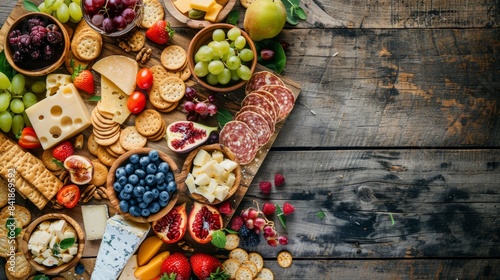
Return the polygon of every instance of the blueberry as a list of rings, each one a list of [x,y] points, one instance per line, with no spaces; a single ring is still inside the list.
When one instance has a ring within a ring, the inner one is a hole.
[[[140,179],[144,179],[146,176],[146,172],[144,170],[140,169],[136,169],[134,172]]]
[[[149,207],[149,204],[143,201],[143,202],[138,203],[138,207],[141,209],[143,209]]]
[[[138,163],[136,163],[132,166],[134,166],[134,169],[142,169],[142,166]]]
[[[129,212],[129,203],[125,200],[121,200],[119,204],[120,210],[123,212]]]
[[[141,215],[144,217],[146,217],[150,215],[150,211],[149,208],[143,208],[141,212]]]
[[[150,158],[147,156],[142,156],[139,161],[139,164],[142,166],[147,166],[150,162]]]
[[[150,191],[151,190],[151,186],[145,185],[145,187],[146,191]]]
[[[166,177],[165,179],[167,182],[176,180],[174,178],[174,176],[173,172],[168,172],[166,173]]]
[[[123,188],[123,184],[122,186],[119,182],[114,182],[113,185],[114,190],[117,192],[121,192]]]
[[[166,174],[170,171],[170,167],[169,167],[168,163],[164,162],[161,162],[158,166],[158,170],[163,173]]]
[[[169,202],[170,201],[166,201],[160,200],[158,201],[161,207],[165,207]]]
[[[167,185],[167,186],[166,190],[171,194],[177,190],[177,186],[175,182],[176,181],[170,181]]]
[[[124,184],[123,191],[124,192],[131,194],[133,192],[134,188],[134,186],[132,184],[128,183],[125,186]]]
[[[123,177],[119,177],[117,181],[118,182],[122,185],[124,185],[128,183],[128,180],[126,176],[121,176]]]
[[[140,156],[137,154],[133,154],[129,157],[129,161],[134,164],[139,162]]]
[[[133,191],[134,198],[135,197],[141,197],[142,199],[142,196],[146,190],[143,186],[136,186]]]
[[[146,185],[145,180],[144,179],[140,179],[139,182],[138,186],[139,185],[143,186]]]
[[[75,273],[79,275],[83,274],[85,271],[85,267],[80,261],[75,267]]]
[[[118,178],[125,176],[127,176],[127,171],[126,173],[125,167],[118,167],[115,172],[115,177]]]
[[[146,170],[147,174],[155,174],[157,171],[157,166],[153,163],[151,163],[147,165]]]
[[[160,191],[156,188],[155,188],[150,191],[153,193],[154,199],[158,198]]]
[[[134,205],[138,205],[138,201],[136,199],[132,198],[128,200],[128,202],[130,206]]]
[[[159,172],[155,174],[155,176],[157,184],[162,184],[165,180],[166,177],[164,173],[160,172]]]
[[[143,202],[145,202],[149,204],[154,198],[154,196],[152,192],[150,191],[146,191],[143,196],[142,199],[143,197]]]
[[[148,154],[149,158],[153,161],[157,161],[159,158],[159,154],[157,150],[151,150]]]
[[[148,174],[145,179],[145,181],[146,185],[151,186],[155,185],[156,183],[156,179],[154,175],[150,174]]]
[[[159,193],[159,197],[160,201],[167,201],[167,203],[170,199],[170,194],[166,191],[162,191]]]
[[[156,189],[160,190],[158,191],[162,191],[166,190],[167,186],[167,183],[165,182],[163,182],[159,184],[158,183]]]
[[[149,210],[152,214],[155,213],[159,212],[161,208],[160,204],[158,202],[154,202],[149,205]]]
[[[134,165],[131,163],[127,163],[125,166],[125,170],[127,173],[127,175],[133,174],[135,170]]]
[[[128,181],[129,183],[133,185],[137,185],[139,182],[139,177],[135,174],[131,174],[130,176],[129,174]]]
[[[140,208],[137,206],[132,206],[129,208],[129,212],[132,216],[137,217],[139,217],[141,213],[141,212]]]
[[[119,199],[122,200],[129,200],[131,198],[131,194],[122,190],[119,195]]]

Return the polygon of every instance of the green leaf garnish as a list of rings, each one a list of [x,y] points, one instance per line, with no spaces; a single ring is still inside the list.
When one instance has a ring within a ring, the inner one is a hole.
[[[277,216],[279,219],[283,227],[286,228],[286,218],[281,208],[277,203],[276,206],[276,212]]]
[[[224,232],[224,229],[220,229],[222,230],[218,230],[212,233],[212,238],[211,243],[215,246],[219,248],[224,248],[226,244],[226,236]]]
[[[23,228],[15,227],[16,223],[15,224],[15,219],[12,215],[7,218],[5,226],[9,232],[14,226],[14,237],[16,237],[21,233],[22,229]],[[10,237],[10,234],[9,235]]]
[[[287,22],[292,25],[297,25],[299,19],[304,20],[308,17],[307,16],[305,12],[300,6],[300,0],[286,0],[282,1],[285,7],[287,14]]]
[[[10,80],[12,80],[13,76],[17,73],[16,72],[8,62],[5,55],[4,50],[0,51],[0,72],[4,73],[9,79]]]
[[[238,234],[238,231],[237,231],[230,229],[225,228],[224,230],[228,233]]]
[[[37,5],[30,1],[26,0],[24,0],[23,3],[24,8],[28,11],[31,12],[40,12],[40,11]]]
[[[101,100],[101,96],[95,95],[92,96],[87,99],[88,101],[97,102]]]
[[[41,275],[35,275],[33,279],[34,280],[50,280],[50,278],[43,274]]]
[[[233,119],[231,112],[226,109],[219,109],[216,114],[216,118],[218,122],[219,128],[223,128],[225,124]]]
[[[72,237],[73,238],[68,238],[61,240],[60,244],[59,242],[59,247],[62,249],[67,249],[74,245],[76,240]]]
[[[394,220],[392,212],[389,212],[389,215],[391,220],[391,224],[394,225],[395,224],[395,220]]]
[[[324,211],[321,210],[316,213],[316,217],[319,219],[324,219],[326,217],[326,213],[325,215]]]
[[[232,10],[232,12],[231,10],[227,16],[226,21],[226,22],[233,25],[237,25],[237,24],[239,20],[239,12],[236,10]]]
[[[274,39],[264,39],[255,43],[258,55],[258,63],[280,74],[284,69],[286,62],[286,55],[283,47],[280,42]],[[274,58],[267,60],[261,59],[260,52],[264,49],[269,49],[274,50],[275,54]]]

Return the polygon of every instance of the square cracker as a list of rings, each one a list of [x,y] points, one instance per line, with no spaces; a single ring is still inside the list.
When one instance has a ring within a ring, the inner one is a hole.
[[[19,173],[30,182],[34,181],[34,179],[42,175],[43,171],[46,169],[45,166],[41,160],[37,158],[33,155],[31,153],[27,152],[21,158],[18,163],[16,168],[18,173]]]
[[[63,184],[59,179],[48,170],[46,169],[43,173],[32,182],[29,182],[39,191],[49,200],[50,200],[56,195],[58,191],[62,188]]]
[[[48,204],[49,200],[45,197],[42,194],[42,193],[35,188],[22,177],[23,176],[17,175],[16,178],[15,186],[19,193],[20,193],[28,199],[36,206],[41,210]]]

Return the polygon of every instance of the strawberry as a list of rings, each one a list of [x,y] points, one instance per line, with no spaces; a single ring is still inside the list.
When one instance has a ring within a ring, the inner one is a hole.
[[[219,212],[226,215],[230,215],[231,214],[233,210],[230,202],[228,201],[226,201],[221,204],[220,204],[218,208],[219,208]]]
[[[285,181],[285,177],[281,174],[280,173],[276,173],[274,179],[274,185],[277,187],[281,186]]]
[[[68,140],[66,140],[55,147],[52,152],[53,158],[63,163],[65,159],[70,156],[74,154],[74,148],[72,143]]]
[[[294,206],[287,202],[285,202],[283,206],[283,213],[284,215],[288,215],[294,212],[295,209]]]
[[[274,204],[265,202],[262,209],[263,214],[267,216],[271,215],[275,212],[276,208],[276,206]]]
[[[94,78],[91,71],[87,70],[86,66],[78,65],[76,68],[74,65],[74,61],[72,60],[71,59],[70,64],[73,69],[73,72],[71,77],[74,85],[75,85],[75,87],[86,92],[90,94],[94,94],[95,87],[94,86]]]
[[[259,183],[259,187],[262,193],[266,194],[270,194],[272,185],[271,182],[267,181],[263,181]]]
[[[181,252],[175,252],[165,259],[162,264],[160,271],[162,276],[161,279],[189,280],[191,275],[191,270],[189,262],[186,256]],[[175,275],[175,278],[171,277]]]
[[[174,31],[170,28],[170,24],[165,20],[160,20],[155,23],[147,30],[145,34],[148,39],[158,44],[166,44],[169,40],[174,34]]]
[[[245,223],[243,218],[240,216],[234,216],[231,221],[231,223],[230,228],[235,231],[239,231],[240,229],[244,224]]]
[[[211,255],[204,253],[194,253],[189,260],[192,268],[193,274],[195,274],[197,278],[201,280],[210,279],[219,279],[221,278],[216,278],[215,273],[220,274],[224,272],[220,271],[221,263],[217,258]]]

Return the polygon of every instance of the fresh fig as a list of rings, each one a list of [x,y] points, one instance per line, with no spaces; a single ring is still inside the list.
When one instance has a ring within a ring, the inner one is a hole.
[[[188,223],[189,227],[188,227],[191,237],[197,242],[203,244],[207,243],[211,241],[213,232],[217,231],[223,227],[223,221],[221,215],[216,207],[198,202],[195,201],[189,217]]]
[[[187,223],[186,202],[175,207],[171,210],[164,216],[158,220],[152,223],[152,227],[157,236],[165,242],[170,244],[175,243],[182,239],[187,229]]]
[[[168,147],[173,151],[180,153],[185,153],[190,151],[197,147],[206,142],[209,137],[211,132],[217,130],[217,127],[212,127],[206,126],[196,122],[190,121],[177,121],[170,124],[167,128],[166,134],[165,138],[166,138]]]
[[[69,173],[71,182],[78,185],[82,185],[86,184],[90,182],[93,176],[93,165],[91,161],[87,158],[83,156],[77,155],[71,155],[64,160],[64,167]]]

